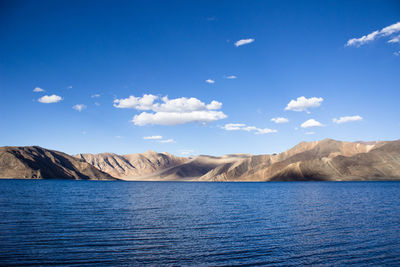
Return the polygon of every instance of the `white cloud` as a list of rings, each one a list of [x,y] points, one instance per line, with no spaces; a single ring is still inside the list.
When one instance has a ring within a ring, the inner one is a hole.
[[[72,89],[72,86],[68,86],[67,89]]]
[[[160,143],[171,143],[175,142],[174,139],[163,139],[163,136],[159,135],[154,135],[156,136],[144,136],[143,139],[146,140],[154,140]]]
[[[400,43],[400,35],[397,36],[389,40],[388,43]]]
[[[114,107],[121,108],[133,108],[137,110],[147,110],[153,112],[143,112],[137,115],[135,115],[132,121],[135,125],[141,126],[149,124],[160,125],[174,125],[192,122],[209,122],[226,118],[227,116],[221,111],[215,111],[222,108],[222,103],[214,100],[207,104],[194,97],[189,98],[183,97],[174,99],[170,99],[166,96],[161,98],[150,94],[142,97],[131,96],[125,99],[118,99],[114,100]]]
[[[180,154],[185,155],[189,155],[194,153],[194,150],[188,150],[190,149],[186,150],[180,150]]]
[[[45,92],[45,90],[39,87],[35,87],[33,90],[33,92]]]
[[[144,94],[143,97],[138,97],[132,96],[132,95],[127,98],[123,99],[115,99],[114,102],[114,107],[119,108],[131,108],[139,110],[151,110],[153,107],[153,103],[158,97],[154,95],[150,94]]]
[[[247,126],[244,124],[239,124],[232,123],[228,124],[225,124],[222,128],[229,131],[240,130],[242,129],[240,128]]]
[[[286,118],[282,117],[278,117],[276,118],[272,118],[271,121],[278,124],[287,123],[290,121]]]
[[[304,128],[316,127],[320,127],[324,126],[324,125],[314,119],[310,119],[301,124],[301,127]]]
[[[86,109],[86,105],[82,104],[77,104],[72,107],[72,108],[80,112],[84,109]]]
[[[226,124],[221,128],[228,131],[237,131],[241,130],[242,131],[246,131],[250,132],[254,131],[255,134],[260,134],[275,133],[278,131],[276,130],[267,128],[261,129],[263,128],[258,128],[254,126],[246,126],[246,124],[236,123],[229,123],[231,124]]]
[[[163,137],[159,135],[155,136],[146,136],[142,138],[145,140],[158,140],[163,139]]]
[[[60,102],[63,98],[57,95],[53,94],[54,95],[46,95],[38,99],[39,102],[42,103],[47,103],[45,104],[51,103],[55,103]]]
[[[222,103],[217,101],[213,100],[210,104],[206,105],[206,108],[209,110],[217,110],[222,108]]]
[[[97,106],[100,106],[100,103],[97,102],[93,103]]]
[[[307,98],[303,96],[299,97],[298,96],[297,100],[291,100],[287,105],[285,109],[286,110],[299,111],[297,112],[303,111],[307,111],[309,107],[310,108],[315,108],[320,106],[322,101],[323,101],[323,98],[321,97],[318,98],[316,97]]]
[[[395,56],[399,56],[400,55],[400,51],[397,51],[393,53]]]
[[[357,115],[353,116],[347,116],[341,117],[338,119],[334,118],[333,121],[334,123],[338,124],[350,122],[363,120],[363,118],[361,116]]]
[[[211,79],[208,79],[204,82],[211,84],[215,83],[215,81]]]
[[[115,138],[120,139],[124,138],[123,137],[118,135],[119,136],[115,136]]]
[[[98,98],[102,95],[98,94],[94,94],[90,97],[93,98]]]
[[[157,142],[162,143],[174,143],[175,142],[174,139],[166,139],[164,140],[160,140]]]
[[[230,76],[225,76],[226,79],[235,79],[238,77],[234,75],[228,75]]]
[[[175,125],[188,123],[193,122],[210,122],[226,118],[227,117],[223,112],[219,111],[211,111],[205,110],[203,111],[179,112],[161,112],[151,113],[143,112],[139,115],[135,115],[132,121],[135,125],[142,126],[149,124],[158,125]]]
[[[255,41],[255,39],[250,38],[248,39],[243,39],[239,40],[234,43],[236,47],[237,47],[247,44],[251,43]]]
[[[395,33],[400,32],[400,22],[391,25],[384,28],[380,30],[375,31],[369,34],[363,36],[359,38],[353,38],[347,41],[346,46],[354,46],[358,47],[367,43],[373,41],[378,38],[390,36]],[[388,41],[390,42],[395,42],[396,37],[390,40]]]
[[[307,132],[304,134],[308,135],[312,135],[316,133],[314,132]]]

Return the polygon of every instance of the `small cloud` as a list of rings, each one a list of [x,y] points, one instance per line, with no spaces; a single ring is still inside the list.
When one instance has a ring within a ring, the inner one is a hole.
[[[373,32],[363,36],[359,38],[353,38],[347,41],[346,46],[351,46],[360,47],[360,46],[373,41],[378,38],[385,37],[394,36],[392,35],[400,31],[400,22],[391,25],[381,29],[382,30],[377,30]],[[394,43],[399,41],[398,36],[397,36],[387,41],[390,43]]]
[[[286,110],[290,110],[299,112],[308,110],[308,108],[314,108],[319,107],[324,99],[321,97],[318,98],[316,97],[307,98],[303,96],[299,97],[298,96],[297,100],[291,100],[287,105],[285,109]]]
[[[143,97],[128,96],[130,97],[123,99],[115,99],[114,102],[114,107],[119,108],[130,108],[140,110],[150,110],[153,108],[153,104],[156,99],[158,99],[158,97],[154,95],[148,94],[144,94]]]
[[[82,131],[82,134],[85,135],[88,133],[86,131]]]
[[[400,55],[400,51],[397,51],[393,53],[393,55],[398,56]]]
[[[92,98],[98,98],[102,95],[98,94],[95,94],[90,97]]]
[[[45,90],[39,87],[35,87],[33,90],[33,92],[45,92]]]
[[[207,79],[205,82],[210,84],[214,84],[215,82],[215,81],[211,79]]]
[[[174,143],[175,142],[174,139],[166,139],[164,140],[160,140],[157,142],[162,143]]]
[[[256,134],[260,134],[275,133],[278,131],[276,130],[267,128],[261,129],[263,128],[258,128],[254,126],[247,126],[246,124],[238,123],[229,123],[231,124],[226,124],[221,128],[228,131],[243,131],[252,132],[252,131]]]
[[[210,17],[207,17],[206,20],[209,21],[215,21],[216,19],[216,17],[214,16]]]
[[[228,75],[230,76],[225,76],[226,79],[235,79],[238,77],[234,75]]]
[[[189,155],[194,153],[194,150],[180,150],[180,154],[183,155]]]
[[[334,118],[332,121],[337,124],[348,123],[346,122],[360,121],[364,119],[361,116],[357,115],[353,116],[347,116],[341,117],[338,119]]]
[[[146,136],[142,138],[145,140],[159,140],[163,138],[162,136],[158,135],[156,136]]]
[[[68,86],[67,89],[72,89],[72,86]]]
[[[82,104],[77,104],[72,107],[72,108],[80,112],[85,109],[86,109],[86,105]]]
[[[248,39],[243,39],[239,40],[234,43],[236,47],[238,47],[244,45],[249,44],[255,41],[255,39],[250,38]]]
[[[39,102],[42,103],[47,103],[45,104],[51,103],[55,103],[60,102],[63,98],[57,95],[53,95],[55,94],[51,95],[46,95],[38,99]]]
[[[115,136],[115,138],[120,139],[124,138],[123,137],[118,135],[119,136]]]
[[[93,103],[97,106],[100,106],[100,103],[97,102]]]
[[[303,128],[318,127],[323,127],[324,125],[314,119],[310,119],[301,124],[302,129]]]
[[[400,35],[397,36],[389,40],[388,43],[399,43],[400,41]]]
[[[280,124],[287,123],[290,121],[286,118],[282,117],[278,117],[276,118],[272,118],[271,121],[277,124]]]
[[[307,132],[304,134],[308,135],[312,135],[316,133],[314,132]]]

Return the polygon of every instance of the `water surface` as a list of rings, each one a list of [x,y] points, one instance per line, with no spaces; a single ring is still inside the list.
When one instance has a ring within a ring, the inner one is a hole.
[[[212,266],[237,265],[343,265],[347,264],[366,265],[400,265],[400,182],[325,182],[235,183],[161,182],[119,182],[40,180],[0,180],[0,265],[45,264],[72,264],[92,266],[99,265],[208,265]]]

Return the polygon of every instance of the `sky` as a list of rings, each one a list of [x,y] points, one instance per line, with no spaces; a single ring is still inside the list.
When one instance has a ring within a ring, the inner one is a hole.
[[[400,120],[399,103],[400,91],[400,1],[150,1],[40,1],[2,1],[0,3],[0,146],[21,146],[36,145],[70,154],[112,152],[119,154],[141,153],[148,150],[165,151],[181,156],[205,154],[218,155],[237,153],[265,154],[282,152],[302,141],[313,141],[328,138],[346,141],[399,140]]]

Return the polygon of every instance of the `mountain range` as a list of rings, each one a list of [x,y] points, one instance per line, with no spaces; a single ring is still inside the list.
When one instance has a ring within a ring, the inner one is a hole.
[[[0,147],[0,178],[38,178],[85,179],[106,180],[119,179],[123,180],[194,181],[335,181],[362,180],[400,180],[400,140],[394,141],[358,142],[346,142],[328,139],[318,141],[312,142],[303,142],[284,152],[277,154],[254,155],[244,154],[235,154],[218,157],[202,155],[194,157],[178,157],[166,152],[158,153],[154,151],[125,155],[119,155],[112,153],[88,154],[80,154],[73,156],[60,152],[37,147]]]

